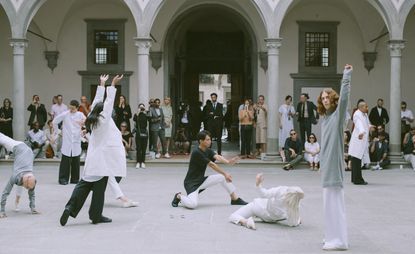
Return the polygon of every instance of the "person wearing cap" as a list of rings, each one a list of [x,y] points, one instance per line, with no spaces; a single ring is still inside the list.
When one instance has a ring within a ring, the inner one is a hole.
[[[264,188],[262,185],[264,178],[262,172],[256,176],[256,187],[260,197],[255,199],[251,202],[237,210],[229,217],[229,221],[237,225],[240,225],[255,230],[256,228],[254,220],[254,216],[267,223],[280,223],[293,227],[298,226],[301,222],[299,210],[300,201],[304,196],[304,192],[300,187],[294,186],[280,186],[268,189]]]
[[[82,151],[81,146],[81,130],[86,118],[84,114],[78,111],[79,106],[79,102],[75,100],[70,101],[69,110],[65,111],[59,115],[54,117],[53,122],[54,130],[57,132],[59,128],[58,127],[59,123],[63,123],[62,130],[62,144],[61,151],[62,155],[59,170],[59,179],[58,177],[59,184],[64,185],[68,184],[70,177],[70,183],[74,184],[78,183],[79,179],[80,171],[80,156]]]
[[[13,172],[6,186],[3,191],[1,198],[0,218],[4,218],[7,217],[5,211],[6,202],[9,195],[14,185],[22,186],[28,190],[29,200],[29,205],[32,214],[39,214],[35,207],[35,193],[36,179],[33,173],[33,156],[32,151],[25,143],[18,141],[12,139],[1,133],[0,134],[0,145],[4,147],[9,151],[12,151],[14,156]]]

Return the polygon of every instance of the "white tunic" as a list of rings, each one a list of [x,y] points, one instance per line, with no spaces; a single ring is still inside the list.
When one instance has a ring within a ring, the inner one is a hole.
[[[289,137],[290,129],[291,131],[294,127],[293,121],[293,117],[289,115],[290,111],[294,115],[296,111],[292,105],[291,105],[284,104],[279,107],[279,113],[281,114],[281,118],[280,118],[282,129],[279,129],[279,145],[280,149],[284,147],[286,139]]]
[[[53,122],[55,133],[57,136],[58,124],[63,122],[62,131],[62,146],[61,150],[62,154],[68,157],[75,157],[81,155],[81,128],[84,124],[85,118],[84,114],[78,111],[72,113],[68,110],[67,110],[54,118]]]
[[[356,111],[353,116],[353,121],[355,125],[350,142],[349,149],[349,155],[359,159],[362,159],[368,148],[369,128],[370,125],[369,120],[367,114],[360,111],[361,110],[356,110]],[[363,138],[359,140],[358,136],[363,133]]]
[[[319,143],[315,142],[313,143],[305,142],[304,148],[305,146],[305,151],[304,156],[306,161],[311,162],[319,162],[319,157],[320,147]],[[313,156],[309,153],[318,153]]]

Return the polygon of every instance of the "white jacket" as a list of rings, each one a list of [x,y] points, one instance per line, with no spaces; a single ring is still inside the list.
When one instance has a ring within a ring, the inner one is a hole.
[[[364,113],[357,109],[353,116],[354,128],[351,138],[349,146],[349,155],[359,159],[362,159],[364,155],[366,150],[368,149],[369,127],[370,125],[369,120],[367,114]],[[364,134],[362,139],[357,138],[360,134]]]
[[[116,92],[116,88],[109,86],[107,89],[107,95],[99,122],[96,128],[92,130],[88,146],[87,155],[84,168],[84,176],[117,176],[126,177],[126,163],[125,150],[122,141],[122,137],[121,133],[115,124],[111,116],[112,114]],[[96,104],[103,101],[105,90],[103,86],[98,86],[95,98],[91,107],[91,112]]]

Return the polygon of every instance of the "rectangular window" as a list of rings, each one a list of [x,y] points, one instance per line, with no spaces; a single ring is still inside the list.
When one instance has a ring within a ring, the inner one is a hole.
[[[118,31],[108,30],[94,30],[94,44],[95,64],[118,64]]]
[[[330,65],[329,57],[330,53],[330,33],[316,32],[305,32],[305,66],[310,67],[329,67]]]

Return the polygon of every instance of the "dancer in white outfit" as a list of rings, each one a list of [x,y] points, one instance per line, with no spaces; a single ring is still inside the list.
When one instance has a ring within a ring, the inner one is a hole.
[[[304,196],[304,192],[300,187],[294,186],[282,186],[266,189],[261,185],[264,179],[262,173],[256,176],[256,186],[260,196],[253,201],[234,212],[229,218],[230,221],[235,224],[244,226],[250,229],[256,229],[254,217],[257,217],[263,221],[271,223],[280,222],[286,225],[294,227],[299,225],[301,222],[299,210],[299,205],[300,201]]]

